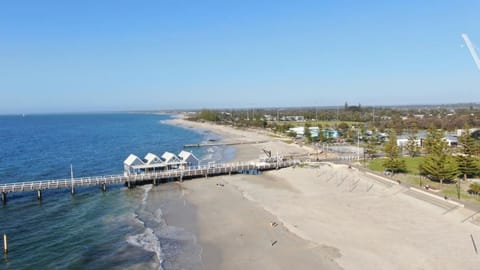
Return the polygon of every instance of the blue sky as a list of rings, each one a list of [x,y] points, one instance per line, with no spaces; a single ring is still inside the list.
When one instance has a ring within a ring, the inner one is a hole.
[[[343,105],[345,101],[351,104],[378,105],[453,103],[462,102],[480,102],[480,74],[461,38],[461,33],[467,33],[474,44],[480,44],[480,1],[396,1],[392,4],[385,1],[266,1],[260,0],[224,1],[189,1],[175,0],[141,1],[16,1],[0,1],[0,114],[196,108],[229,108]]]

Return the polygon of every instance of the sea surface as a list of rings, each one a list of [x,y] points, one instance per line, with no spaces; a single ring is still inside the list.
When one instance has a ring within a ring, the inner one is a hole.
[[[73,197],[68,189],[44,191],[42,201],[37,200],[35,192],[8,194],[7,205],[0,205],[0,234],[7,234],[9,238],[9,253],[0,261],[0,269],[199,269],[201,258],[201,248],[196,243],[196,234],[182,228],[176,228],[168,225],[164,218],[164,211],[173,211],[174,205],[181,202],[177,193],[170,190],[173,184],[153,186],[149,185],[128,189],[122,185],[108,186],[105,193],[99,187],[77,188]],[[172,116],[152,114],[72,114],[68,115],[50,115],[0,116],[0,183],[69,178],[71,164],[75,177],[118,174],[123,174],[123,162],[131,152],[143,158],[149,151],[159,156],[166,151],[179,153],[185,144],[221,139],[218,135],[205,131],[182,128],[164,123]],[[233,149],[224,147],[190,149],[203,163],[229,161],[234,155]],[[173,213],[178,216],[187,213]]]

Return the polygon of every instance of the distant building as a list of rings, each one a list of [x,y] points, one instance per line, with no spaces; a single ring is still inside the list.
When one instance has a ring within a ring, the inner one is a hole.
[[[304,135],[305,128],[303,127],[292,127],[294,128],[289,128],[288,132],[293,133],[297,136],[295,137],[303,137]]]
[[[293,121],[304,122],[305,120],[304,116],[283,116],[279,119],[282,121]]]
[[[480,132],[480,128],[469,128],[470,136],[476,139],[479,137]],[[465,129],[457,129],[456,134],[457,137],[460,137],[466,132]]]
[[[448,146],[453,147],[454,147],[458,145],[458,136],[454,134],[445,134],[445,137],[442,139],[447,142]],[[417,146],[423,146],[425,140],[427,135],[425,131],[421,131],[414,135],[416,137],[415,142]],[[401,147],[405,147],[408,143],[408,141],[411,135],[405,135],[405,134],[397,137],[397,145]]]
[[[397,146],[404,147],[408,144],[409,139],[411,135],[401,135],[397,137]],[[415,141],[415,145],[420,146],[422,146],[424,138],[416,137]]]
[[[321,130],[317,127],[309,127],[310,134],[312,138],[315,138],[320,136],[320,132],[322,133],[323,137],[328,139],[332,138],[334,139],[339,137],[339,133],[337,130],[331,129],[323,129]],[[303,137],[305,133],[305,127],[294,127],[289,129],[289,132],[295,133],[297,137]]]
[[[263,119],[267,121],[272,121],[276,120],[274,116],[270,115],[265,115],[264,114]]]
[[[323,129],[322,132],[324,138],[331,139],[335,139],[339,137],[340,135],[338,131],[333,129]]]
[[[317,127],[309,127],[309,130],[312,138],[316,138],[319,137],[320,129]]]
[[[448,134],[444,137],[444,139],[447,143],[449,146],[454,147],[458,146],[458,137],[454,135]]]

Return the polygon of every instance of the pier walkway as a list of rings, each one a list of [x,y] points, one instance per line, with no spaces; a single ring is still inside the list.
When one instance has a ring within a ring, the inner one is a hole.
[[[76,187],[95,186],[101,186],[103,191],[106,191],[106,186],[116,184],[124,184],[130,188],[140,184],[156,184],[163,181],[174,180],[180,180],[221,175],[255,172],[284,168],[297,165],[298,161],[293,160],[291,161],[286,161],[269,163],[263,162],[235,163],[229,163],[195,167],[194,168],[169,170],[152,173],[125,175],[117,175],[89,177],[36,181],[20,182],[0,184],[1,200],[6,203],[8,193],[32,191],[37,191],[37,198],[41,199],[43,190],[54,189],[70,189],[73,195]]]

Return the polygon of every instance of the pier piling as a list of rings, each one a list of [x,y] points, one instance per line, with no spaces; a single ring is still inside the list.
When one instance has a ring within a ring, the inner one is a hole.
[[[102,191],[105,192],[107,191],[106,187],[106,183],[103,183],[102,186]]]
[[[6,192],[2,192],[1,195],[1,199],[3,204],[6,204],[7,200],[7,193]]]
[[[7,254],[8,252],[8,239],[6,234],[3,235],[4,249],[4,254]]]
[[[42,191],[41,190],[37,190],[37,198],[38,200],[42,200]]]

